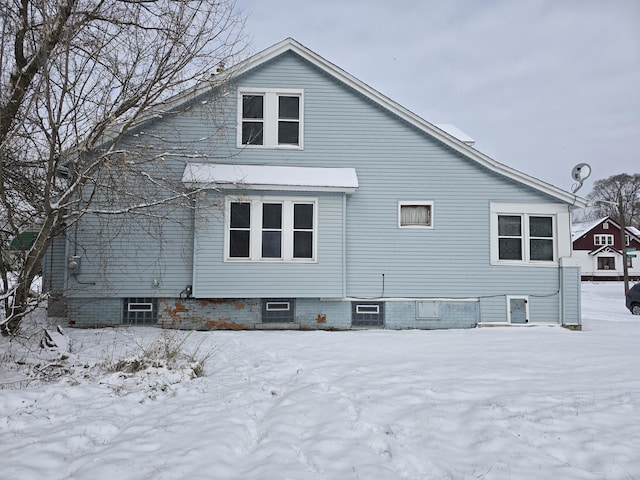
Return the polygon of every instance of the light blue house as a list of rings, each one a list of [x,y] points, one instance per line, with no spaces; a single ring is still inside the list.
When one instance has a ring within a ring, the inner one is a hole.
[[[101,220],[87,215],[56,240],[45,261],[45,283],[51,290],[50,315],[65,317],[75,326],[156,323],[183,328],[257,328],[344,329],[366,327],[435,329],[507,324],[557,324],[580,328],[580,269],[571,258],[570,208],[587,206],[585,200],[497,162],[473,148],[467,138],[460,139],[427,122],[293,40],[287,39],[222,73],[225,82],[209,89],[200,86],[173,99],[162,116],[156,113],[130,131],[121,148],[143,143],[156,169],[160,164],[189,194],[190,206],[160,207],[145,227],[130,220],[112,220],[96,229]]]

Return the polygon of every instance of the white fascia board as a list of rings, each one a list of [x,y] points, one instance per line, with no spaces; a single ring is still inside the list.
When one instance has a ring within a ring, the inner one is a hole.
[[[352,193],[358,188],[358,178],[354,168],[331,168],[280,166],[226,164],[201,163],[188,163],[183,174],[182,182],[190,188],[214,188],[268,190],[305,191],[316,192],[320,191]]]
[[[142,115],[130,128],[141,124],[153,118],[161,117],[163,111],[168,111],[189,99],[197,97],[234,77],[242,74],[290,50],[345,84],[441,142],[490,170],[549,195],[573,206],[584,208],[588,206],[587,200],[500,163],[494,160],[432,124],[405,108],[291,38],[288,38],[231,67],[208,81],[203,82],[168,100],[160,107]],[[105,139],[116,136],[106,132]],[[119,130],[114,126],[113,131]]]
[[[459,152],[483,166],[497,173],[538,190],[573,206],[584,208],[589,204],[587,200],[500,163],[494,160],[415,114],[310,50],[291,38],[288,38],[248,60],[243,69],[253,68],[259,64],[287,51],[291,50],[360,93],[378,103],[404,120],[430,135],[454,150]]]

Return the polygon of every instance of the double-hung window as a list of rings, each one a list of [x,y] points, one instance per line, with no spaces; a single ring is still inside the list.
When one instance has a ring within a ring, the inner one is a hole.
[[[230,198],[227,201],[226,256],[227,260],[262,261],[276,260],[293,261],[315,261],[316,256],[317,216],[317,200],[312,198],[288,199],[261,197],[235,200]]]
[[[551,215],[519,214],[497,214],[496,218],[497,224],[497,250],[496,254],[498,262],[553,262],[556,257],[555,217]]]
[[[303,90],[286,90],[243,88],[238,91],[238,147],[297,148],[303,148]]]

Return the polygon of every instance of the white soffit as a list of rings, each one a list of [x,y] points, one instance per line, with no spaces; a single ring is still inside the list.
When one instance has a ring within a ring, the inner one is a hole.
[[[354,168],[329,168],[253,165],[224,164],[212,163],[188,163],[185,169],[182,180],[186,186],[200,188],[220,188],[299,191],[323,191],[351,193],[358,188],[358,179]]]

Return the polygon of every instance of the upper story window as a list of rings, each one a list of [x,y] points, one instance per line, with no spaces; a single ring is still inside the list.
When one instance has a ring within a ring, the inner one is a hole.
[[[238,146],[277,148],[303,148],[303,90],[285,90],[244,88],[238,90]]]
[[[316,257],[316,204],[316,200],[307,198],[291,199],[256,197],[236,201],[227,199],[226,259],[231,260],[259,261],[266,260],[305,261],[314,261]]]
[[[497,261],[533,262],[550,262],[555,260],[556,241],[554,233],[554,217],[523,214],[519,215],[498,215],[497,216]]]
[[[594,236],[594,244],[597,245],[601,246],[606,245],[614,245],[614,236],[610,234],[597,234],[595,235]]]
[[[433,228],[433,202],[429,201],[400,201],[398,204],[398,224],[400,228]]]

